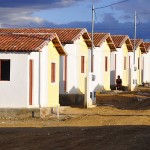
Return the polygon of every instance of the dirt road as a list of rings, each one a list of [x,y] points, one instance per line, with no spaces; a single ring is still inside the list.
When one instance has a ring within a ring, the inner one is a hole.
[[[59,118],[55,115],[43,119],[37,118],[0,118],[0,150],[150,150],[150,104],[149,95],[141,95],[143,96],[128,95],[131,99],[131,101],[120,101],[120,99],[112,101],[108,100],[108,97],[101,102],[102,105],[94,108],[89,109],[71,108],[64,109],[61,113]],[[132,100],[131,96],[136,97]],[[141,96],[143,100],[141,102]]]
[[[149,150],[150,131],[150,127],[148,126],[108,126],[96,127],[92,126],[94,127],[60,127],[38,128],[1,128],[0,131],[0,140],[1,150]]]
[[[0,118],[0,140],[1,150],[53,150],[115,150],[149,150],[150,148],[149,144],[150,138],[150,110],[123,110],[112,107],[101,106],[89,109],[69,108],[64,110],[58,121],[57,117],[51,116],[47,118],[43,119],[37,118]]]

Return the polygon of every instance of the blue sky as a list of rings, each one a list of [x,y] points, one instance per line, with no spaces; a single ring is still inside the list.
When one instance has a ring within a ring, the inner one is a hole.
[[[0,27],[53,27],[60,28],[66,27],[66,28],[70,27],[87,28],[90,33],[91,29],[91,14],[92,0],[24,0],[26,1],[18,0],[0,0]],[[150,39],[150,14],[143,15],[139,13],[150,13],[150,0],[129,0],[123,3],[102,9],[97,9],[96,12],[95,28],[95,32],[108,32],[112,34],[128,34],[132,39],[134,32],[133,28],[134,14],[135,9],[138,13],[137,25],[137,38]],[[94,0],[95,8],[100,7],[114,3],[119,2],[124,0]]]

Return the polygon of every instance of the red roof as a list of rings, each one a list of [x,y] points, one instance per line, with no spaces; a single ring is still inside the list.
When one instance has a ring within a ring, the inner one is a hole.
[[[4,33],[0,33],[0,51],[41,51],[41,49],[51,41],[55,44],[54,45],[59,53],[59,54],[64,55],[65,55],[65,51],[62,46],[56,34],[31,34],[23,33],[25,34],[8,33],[2,34]]]
[[[88,47],[90,48],[92,44],[90,37],[86,29],[84,28],[0,28],[0,33],[56,33],[58,36],[61,42],[61,43],[66,44],[72,43],[76,41],[80,36],[84,36],[83,37]]]
[[[146,52],[146,49],[144,43],[142,39],[136,39],[135,44],[136,48],[139,47],[140,47],[141,52],[144,53]],[[134,48],[134,39],[131,39],[131,42]]]
[[[144,42],[144,44],[147,52],[148,51],[150,50],[150,42]]]
[[[101,46],[102,43],[106,40],[111,50],[112,51],[116,50],[116,48],[112,39],[109,33],[94,33],[93,42],[94,40],[94,45],[98,47]],[[92,37],[92,34],[89,35]]]
[[[128,51],[133,51],[133,47],[129,37],[127,36],[129,35],[111,35],[112,38],[116,47],[119,48],[125,43],[127,45]]]

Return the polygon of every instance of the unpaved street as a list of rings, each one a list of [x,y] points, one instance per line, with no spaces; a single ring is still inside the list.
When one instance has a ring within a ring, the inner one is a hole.
[[[113,96],[107,95],[103,97],[96,97],[101,100],[99,102],[100,105],[96,107],[88,109],[74,108],[68,107],[61,110],[59,118],[54,114],[43,119],[39,118],[30,118],[6,117],[8,118],[0,117],[0,150],[150,150],[150,102],[148,93],[145,94],[141,93],[138,95],[130,94],[119,96],[115,95]]]
[[[44,119],[36,118],[0,118],[0,140],[1,150],[36,150],[52,150],[50,149],[59,150],[118,150],[149,150],[150,148],[149,144],[150,138],[150,110],[123,110],[112,107],[104,106],[99,106],[91,109],[69,108],[65,109],[61,114],[59,120],[58,120],[56,116],[50,116]]]

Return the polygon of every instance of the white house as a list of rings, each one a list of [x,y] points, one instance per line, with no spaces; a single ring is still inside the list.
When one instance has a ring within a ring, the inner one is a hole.
[[[144,42],[145,47],[146,51],[146,53],[143,53],[142,57],[143,55],[143,82],[146,83],[150,83],[150,42]]]
[[[67,56],[65,57],[61,57],[60,67],[61,71],[60,72],[60,84],[61,82],[60,89],[60,94],[85,94],[86,91],[85,82],[87,76],[89,71],[88,69],[89,67],[88,57],[89,50],[91,47],[91,40],[89,35],[86,29],[82,28],[81,29],[77,28],[71,28],[73,29],[67,28],[63,29],[51,29],[51,31],[57,33],[67,53]]]
[[[28,108],[51,107],[55,107],[59,105],[59,56],[62,55],[66,55],[66,54],[56,34],[27,34],[25,33],[21,34],[1,33],[0,36],[0,108]]]
[[[108,90],[106,91],[110,90],[110,55],[112,51],[116,51],[116,48],[109,33],[94,33],[94,44],[95,46],[93,52],[93,59],[94,63],[93,68],[93,73],[95,76],[95,81],[93,83],[93,87],[90,88],[93,88],[93,91]],[[92,36],[91,33],[90,35]]]
[[[64,47],[65,51],[67,52],[67,56],[65,58],[64,56],[60,57],[60,89],[60,96],[63,94],[64,95],[68,96],[64,98],[65,102],[74,101],[78,101],[78,99],[75,95],[79,94],[83,95],[87,95],[85,93],[87,92],[86,87],[87,83],[87,79],[89,64],[88,60],[89,60],[88,56],[89,50],[91,47],[91,40],[89,35],[86,29],[84,28],[56,28],[28,28],[30,29],[24,28],[19,28],[13,29],[15,28],[8,28],[10,29],[4,28],[6,29],[0,29],[0,32],[15,33],[56,33]],[[85,102],[86,96],[84,100],[84,98],[79,96],[80,101]],[[62,97],[60,97],[61,102]]]
[[[111,35],[111,36],[116,47],[116,51],[112,52],[111,55],[111,88],[114,89],[116,79],[118,75],[121,77],[122,81],[123,90],[124,90],[128,89],[129,85],[129,77],[130,79],[129,73],[131,60],[130,59],[129,52],[133,52],[133,49],[132,44],[129,37],[126,35]]]
[[[136,74],[137,85],[138,85],[142,84],[143,80],[143,71],[144,65],[143,67],[144,63],[143,64],[144,60],[144,57],[142,57],[142,54],[146,52],[145,46],[143,40],[141,39],[136,39],[135,44],[135,56],[134,54],[135,60]],[[134,41],[135,40],[131,39],[131,42],[134,47]]]

